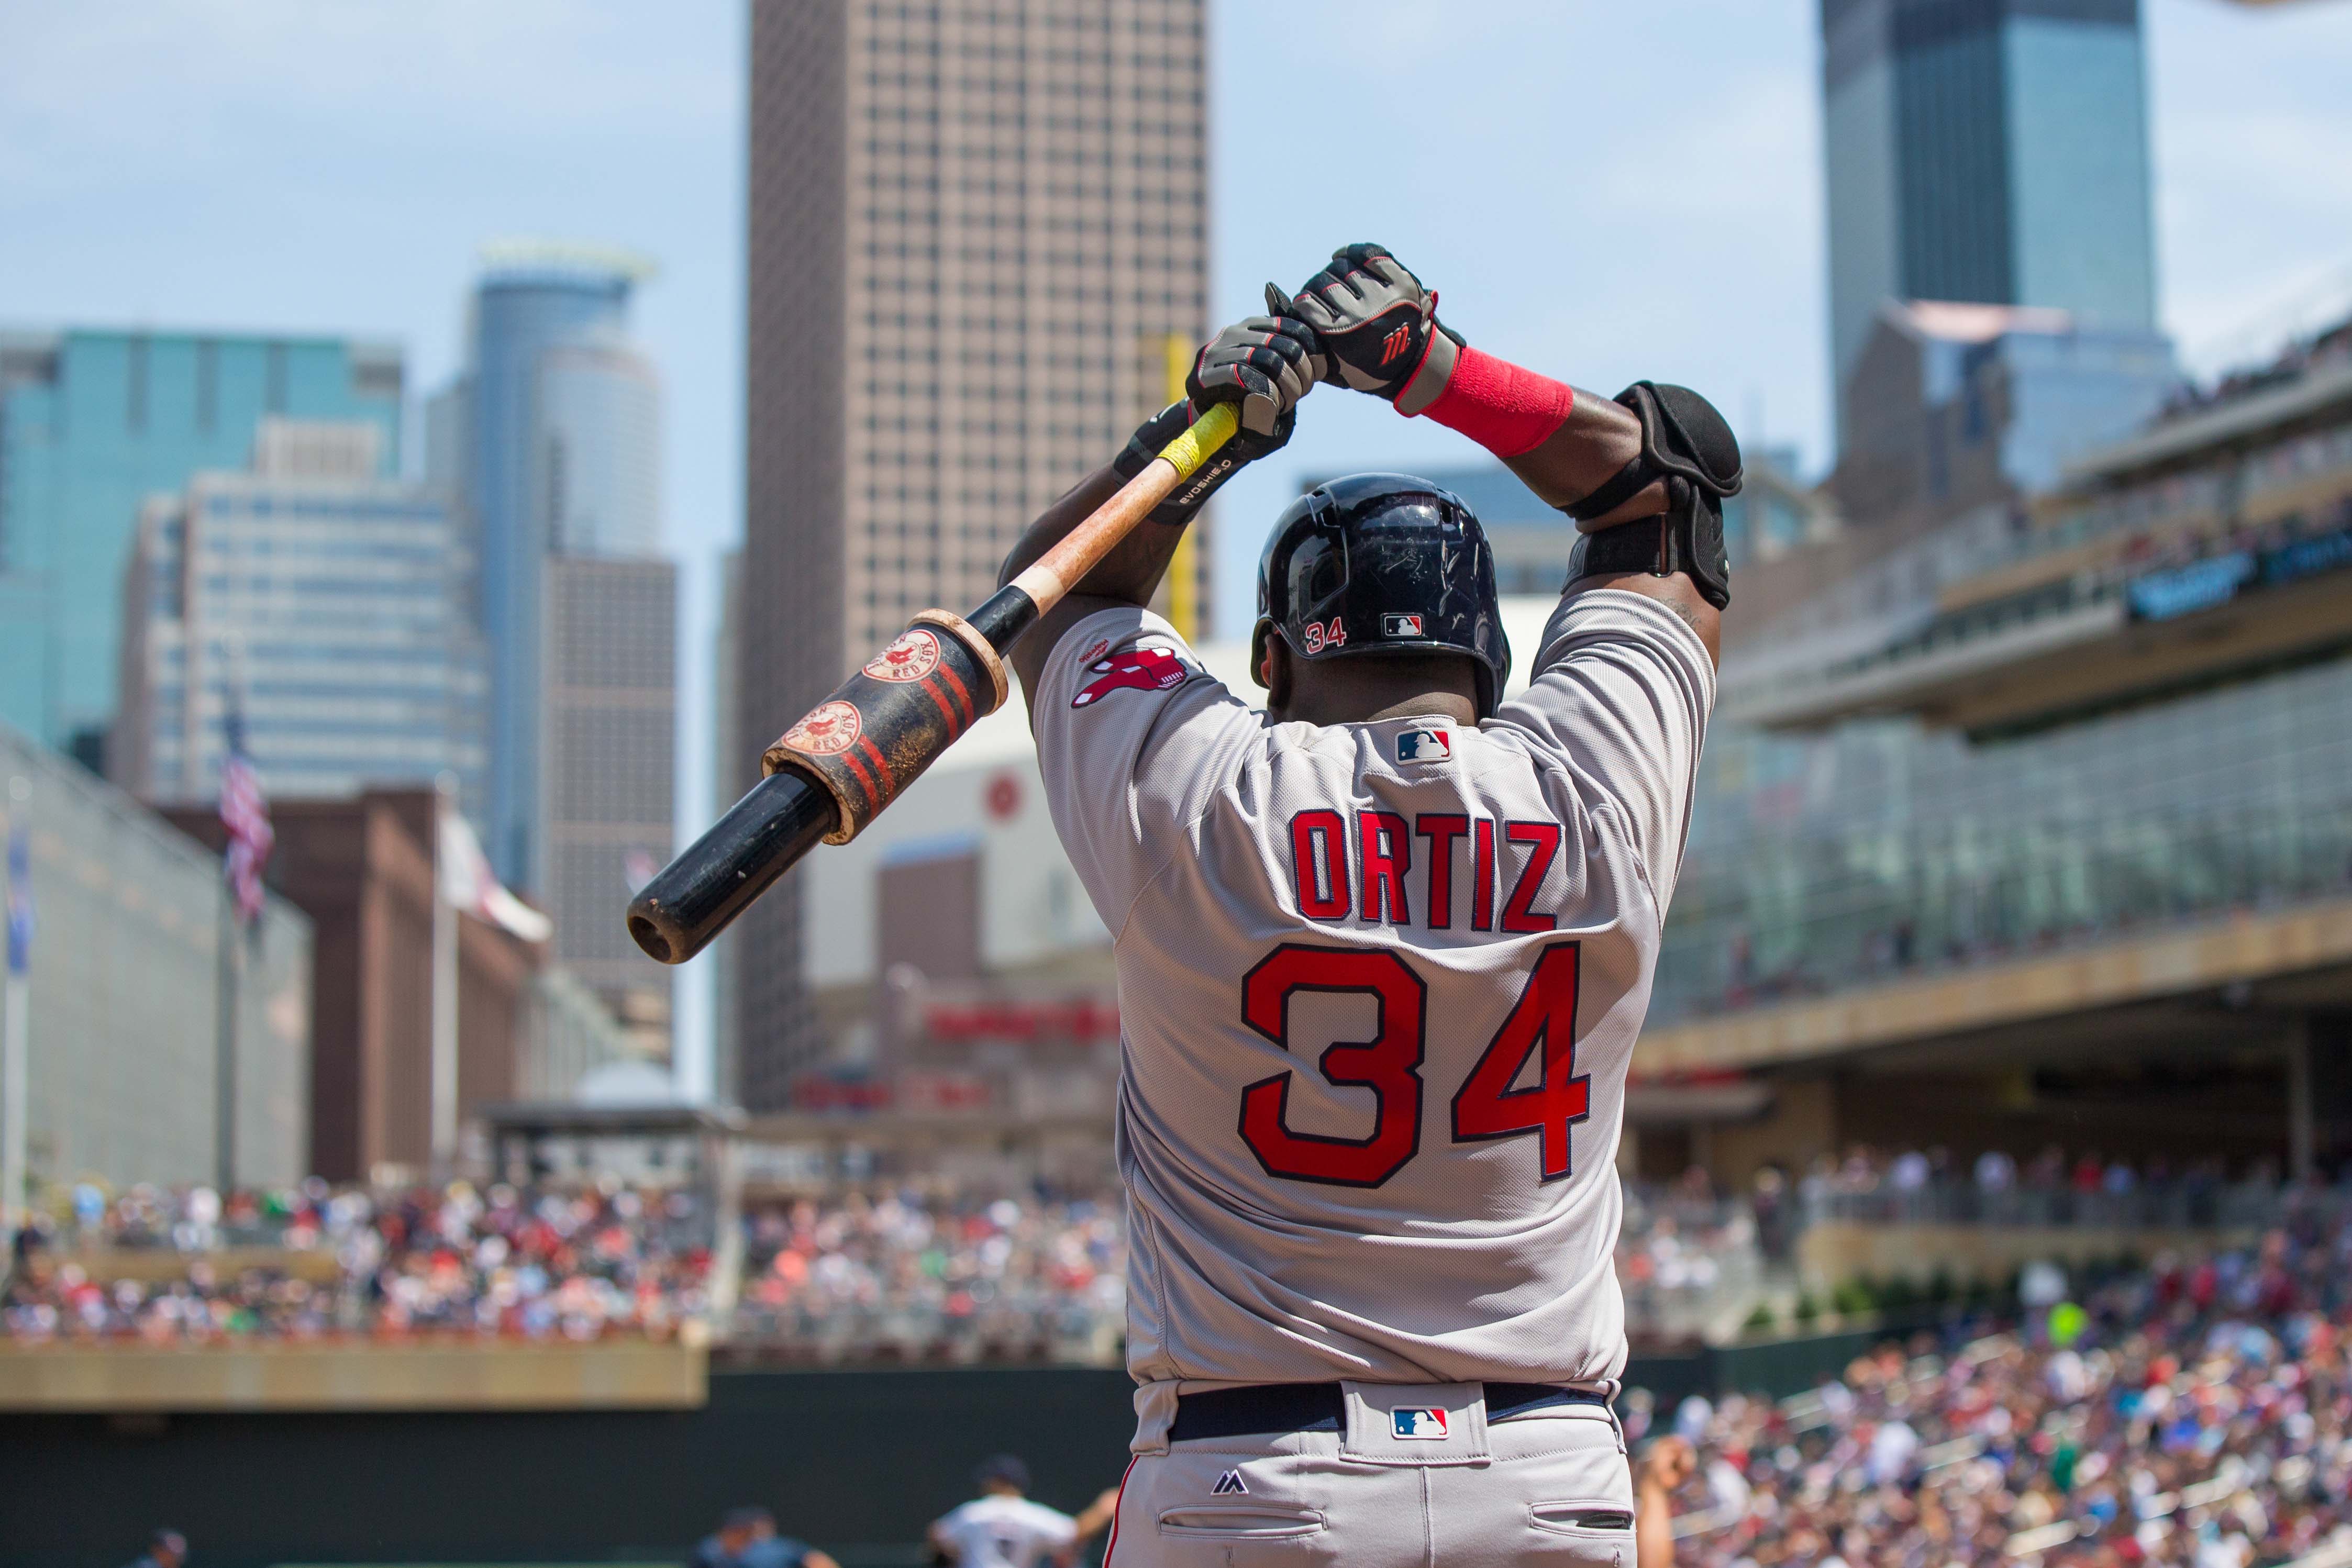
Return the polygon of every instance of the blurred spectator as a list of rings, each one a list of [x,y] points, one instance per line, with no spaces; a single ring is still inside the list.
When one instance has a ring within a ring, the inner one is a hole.
[[[723,1516],[717,1531],[698,1544],[690,1561],[690,1568],[838,1568],[831,1556],[797,1540],[778,1535],[775,1517],[763,1507],[735,1508]]]
[[[130,1568],[182,1568],[188,1555],[187,1541],[180,1532],[170,1529],[157,1529],[151,1536],[146,1552],[131,1564]]]

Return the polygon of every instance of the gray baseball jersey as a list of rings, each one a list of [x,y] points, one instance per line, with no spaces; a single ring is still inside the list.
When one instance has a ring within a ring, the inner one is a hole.
[[[1475,728],[1428,716],[1331,727],[1273,723],[1206,674],[1167,622],[1140,610],[1107,611],[1081,621],[1052,650],[1031,706],[1046,791],[1061,841],[1114,939],[1125,1040],[1117,1134],[1130,1215],[1129,1370],[1150,1387],[1347,1379],[1391,1383],[1528,1381],[1612,1388],[1625,1361],[1622,1298],[1611,1261],[1622,1209],[1615,1164],[1627,1068],[1646,1006],[1716,678],[1693,630],[1649,598],[1603,589],[1565,601],[1548,623],[1529,688]]]

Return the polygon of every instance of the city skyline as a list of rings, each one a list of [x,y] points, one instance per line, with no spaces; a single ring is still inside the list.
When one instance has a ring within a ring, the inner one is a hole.
[[[531,232],[605,240],[650,252],[664,268],[638,302],[637,331],[671,390],[663,493],[683,571],[681,790],[690,825],[709,795],[707,719],[717,554],[740,513],[742,12],[717,0],[644,18],[617,6],[480,10],[427,3],[394,14],[259,5],[241,18],[199,4],[151,7],[138,19],[19,9],[0,25],[0,266],[8,326],[142,321],[358,333],[404,344],[410,389],[439,387],[461,358],[451,307],[487,238]],[[1231,4],[1211,6],[1212,319],[1249,312],[1267,275],[1292,287],[1340,239],[1382,238],[1445,291],[1447,318],[1479,341],[1604,392],[1645,372],[1706,382],[1738,418],[1821,460],[1829,417],[1814,0],[1727,9],[1685,2],[1574,15],[1530,3],[1437,16],[1408,4],[1303,7],[1284,31]],[[2260,351],[2246,327],[2341,273],[2352,251],[2352,118],[2336,88],[2352,68],[2352,9],[2326,5],[2239,8],[2202,0],[2147,4],[2161,319],[2200,371]],[[1255,527],[1299,476],[1374,460],[1438,464],[1467,455],[1450,435],[1328,392],[1311,404],[1291,451],[1226,489],[1215,601],[1223,622],[1245,606]],[[1318,159],[1317,183],[1254,181],[1252,169],[1330,148],[1351,106],[1396,100],[1408,85],[1427,110],[1366,156]],[[1689,115],[1662,127],[1648,111],[1655,71],[1608,84],[1575,57],[1673,60]],[[1247,111],[1265,66],[1305,35],[1326,41],[1329,58],[1282,90],[1279,113]],[[1708,214],[1706,244],[1666,245],[1685,211]],[[526,48],[541,67],[520,82],[509,66]]]

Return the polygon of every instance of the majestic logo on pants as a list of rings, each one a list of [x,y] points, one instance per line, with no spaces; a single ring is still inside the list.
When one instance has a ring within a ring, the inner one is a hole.
[[[1426,1440],[1442,1440],[1450,1436],[1446,1411],[1435,1408],[1397,1408],[1391,1412],[1393,1436],[1400,1439]]]
[[[1115,690],[1170,691],[1189,681],[1193,670],[1173,653],[1162,648],[1145,646],[1091,664],[1087,672],[1098,677],[1082,687],[1072,701],[1073,709],[1089,706]]]
[[[1248,1489],[1239,1470],[1235,1469],[1223,1471],[1212,1490],[1212,1495],[1248,1494]]]

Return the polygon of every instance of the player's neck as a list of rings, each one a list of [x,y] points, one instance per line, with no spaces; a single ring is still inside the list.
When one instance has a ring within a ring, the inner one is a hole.
[[[1374,723],[1395,718],[1437,716],[1465,726],[1475,726],[1475,702],[1470,695],[1442,688],[1399,694],[1320,689],[1290,693],[1290,700],[1271,712],[1277,722],[1303,722],[1322,726]]]

